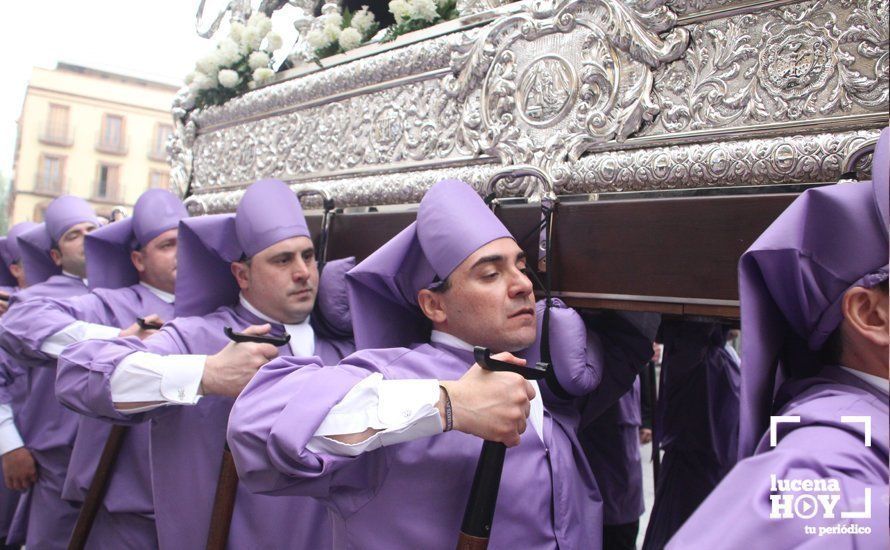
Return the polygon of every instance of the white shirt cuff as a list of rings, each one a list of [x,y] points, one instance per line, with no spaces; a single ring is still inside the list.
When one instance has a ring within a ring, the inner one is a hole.
[[[200,400],[199,390],[207,355],[161,355],[144,352],[136,352],[125,357],[111,375],[110,384],[112,399],[120,412],[133,413],[148,411],[165,405],[194,405]],[[149,403],[137,408],[121,408],[119,405],[128,403]]]
[[[24,443],[14,422],[12,407],[8,404],[0,404],[0,455],[3,455],[13,450],[23,447]]]
[[[60,331],[46,339],[42,344],[40,350],[44,353],[56,359],[68,345],[85,340],[102,339],[110,339],[118,337],[121,331],[119,328],[81,321],[75,321]]]
[[[377,373],[367,377],[351,389],[347,394],[328,414],[306,447],[309,451],[344,456],[357,456],[384,446],[392,445],[441,433],[443,428],[437,405],[440,395],[438,380],[384,380],[381,374]],[[360,433],[370,428],[381,430],[362,442],[353,444],[341,443],[328,436]]]

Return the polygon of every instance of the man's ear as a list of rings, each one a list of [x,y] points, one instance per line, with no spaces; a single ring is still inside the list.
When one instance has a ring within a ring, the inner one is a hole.
[[[144,252],[137,250],[132,250],[131,253],[131,260],[134,266],[138,273],[142,274],[145,270],[145,263]]]
[[[62,265],[62,255],[60,250],[56,248],[52,248],[50,251],[51,260],[52,259],[56,266],[61,267]]]
[[[426,317],[436,324],[442,324],[447,321],[447,313],[445,309],[444,300],[442,294],[426,289],[421,289],[418,293],[417,297],[419,306]]]
[[[879,288],[868,289],[863,287],[855,287],[847,291],[843,299],[842,310],[844,318],[850,330],[872,343],[882,347],[890,347],[890,319],[888,319],[888,295]]]
[[[231,262],[231,270],[234,277],[241,290],[246,290],[250,287],[249,265],[245,262]]]
[[[23,267],[18,261],[17,263],[13,263],[9,265],[9,269],[12,274],[14,278],[18,279],[23,277],[24,271]]]

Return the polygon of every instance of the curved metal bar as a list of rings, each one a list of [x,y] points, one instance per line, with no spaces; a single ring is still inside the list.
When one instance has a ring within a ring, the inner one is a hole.
[[[296,193],[298,200],[308,196],[318,195],[322,198],[324,212],[318,242],[317,262],[319,266],[319,272],[323,269],[325,263],[328,250],[328,239],[335,206],[334,198],[331,193],[324,189],[313,187],[302,187]]]
[[[542,183],[542,196],[555,197],[553,181],[549,174],[542,169],[531,165],[514,165],[494,173],[487,181],[482,190],[485,197],[494,192],[496,183],[504,179],[522,177],[534,177]]]
[[[850,151],[845,157],[840,166],[842,177],[851,173],[855,173],[856,164],[866,155],[874,152],[878,139],[877,137],[866,140],[858,147]]]

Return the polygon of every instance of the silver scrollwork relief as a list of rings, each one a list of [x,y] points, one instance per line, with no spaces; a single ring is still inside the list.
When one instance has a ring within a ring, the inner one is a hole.
[[[458,138],[478,153],[496,156],[504,163],[530,163],[545,167],[567,159],[576,160],[592,146],[609,141],[623,141],[658,113],[658,106],[652,101],[653,69],[680,57],[686,46],[689,34],[683,29],[671,28],[676,18],[660,1],[622,3],[608,0],[564,0],[551,3],[533,3],[516,14],[505,16],[455,45],[451,65],[453,74],[444,78],[445,91],[463,105]]]
[[[886,0],[841,1],[829,8],[825,0],[818,0],[774,10],[691,26],[692,43],[682,60],[660,70],[656,76],[655,93],[662,112],[655,122],[639,135],[750,125],[754,123],[816,119],[832,115],[886,112],[888,99],[888,41]]]
[[[595,153],[571,163],[556,163],[553,168],[564,175],[556,188],[559,195],[705,188],[837,181],[841,174],[841,166],[850,153],[878,135],[878,129],[842,133],[785,137]],[[433,183],[445,178],[459,178],[480,188],[499,167],[496,163],[451,168],[305,182],[291,186],[296,190],[302,185],[324,188],[333,194],[339,207],[416,203]],[[243,191],[239,190],[216,192],[209,190],[192,197],[194,213],[211,213],[233,211]],[[523,190],[514,186],[505,186],[497,191],[510,196],[522,194]]]

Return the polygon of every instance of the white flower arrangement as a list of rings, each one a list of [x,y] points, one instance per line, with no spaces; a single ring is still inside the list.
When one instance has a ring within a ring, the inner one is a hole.
[[[390,0],[388,8],[395,18],[395,23],[388,28],[383,41],[390,41],[403,34],[428,27],[441,22],[457,18],[459,14],[455,0]]]
[[[255,88],[275,76],[271,66],[272,53],[282,46],[282,37],[271,31],[272,25],[271,21],[264,13],[258,12],[252,15],[246,23],[232,22],[228,35],[219,41],[213,51],[198,60],[194,71],[185,77],[185,83],[188,87],[188,95],[184,103],[185,109],[201,108],[211,105],[219,105],[238,95]]]
[[[329,56],[355,49],[370,40],[380,27],[367,6],[363,6],[359,11],[352,13],[347,9],[341,12],[339,5],[333,2],[329,2],[322,7],[322,15],[315,19],[305,38],[311,50],[312,57],[316,61]]]

